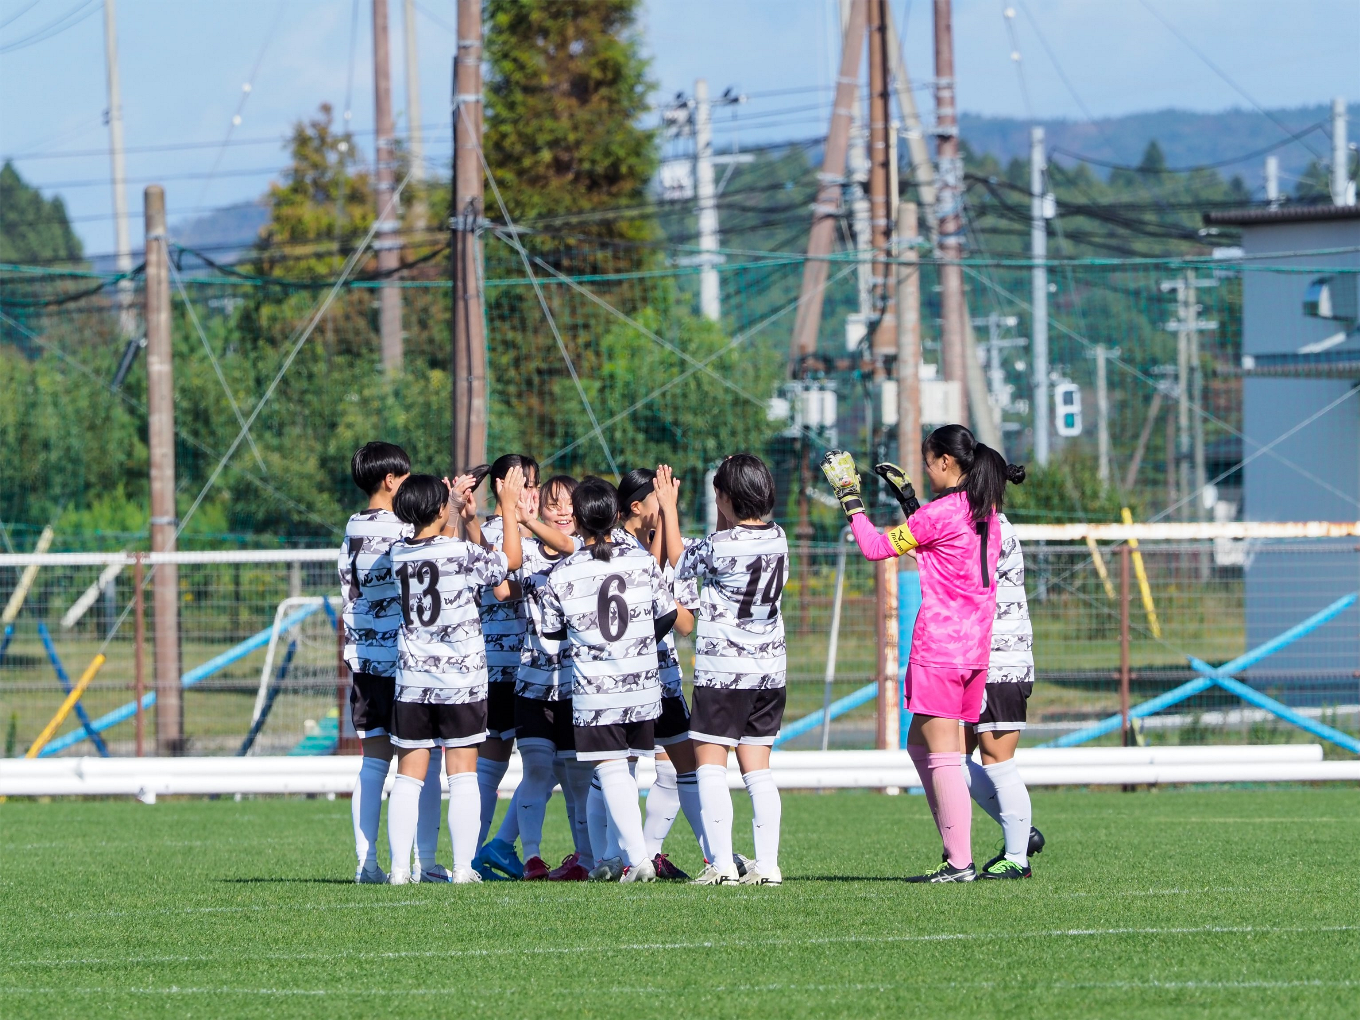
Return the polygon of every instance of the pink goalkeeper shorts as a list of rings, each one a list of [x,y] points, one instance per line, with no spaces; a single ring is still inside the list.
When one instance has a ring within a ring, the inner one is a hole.
[[[968,723],[976,723],[979,719],[988,669],[924,665],[910,660],[906,669],[904,707],[913,714],[958,719]]]

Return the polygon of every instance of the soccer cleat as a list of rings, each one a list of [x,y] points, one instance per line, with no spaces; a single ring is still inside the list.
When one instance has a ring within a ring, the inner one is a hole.
[[[622,858],[614,857],[603,861],[588,873],[588,880],[593,881],[602,881],[611,882],[619,880],[623,876],[624,868]]]
[[[734,885],[738,883],[740,877],[734,864],[724,871],[712,863],[707,863],[699,876],[693,880],[691,884],[704,885]]]
[[[589,871],[580,861],[580,853],[574,852],[565,857],[560,865],[548,873],[548,881],[587,881],[589,877]]]
[[[921,508],[910,479],[900,467],[890,462],[875,464],[874,470],[883,480],[900,506],[905,516],[909,518]]]
[[[446,883],[451,880],[451,873],[441,865],[436,863],[427,867],[423,867],[417,872],[413,872],[413,879],[418,882],[433,882]]]
[[[547,880],[550,873],[548,867],[541,857],[534,855],[524,862],[523,881]]]
[[[410,871],[394,868],[388,878],[388,884],[395,886],[407,885],[412,883],[412,876]]]
[[[480,864],[496,870],[513,879],[519,879],[523,877],[524,868],[512,844],[498,838],[494,838],[483,846],[473,863],[473,867],[485,876],[485,869],[477,866]]]
[[[456,866],[451,873],[449,881],[453,884],[468,884],[481,883],[483,880],[482,876],[473,868],[465,866]]]
[[[356,884],[387,884],[390,878],[375,861],[373,863],[357,868],[355,878]]]
[[[820,466],[848,518],[865,510],[861,495],[861,484],[852,455],[845,451],[831,450],[823,458]]]
[[[739,853],[734,853],[733,858],[738,876],[744,876],[754,863],[751,859]]]
[[[619,880],[620,884],[639,883],[649,883],[657,880],[657,873],[651,861],[643,860],[640,864],[633,866],[625,866]]]
[[[1004,854],[986,863],[978,876],[982,880],[998,880],[1032,878],[1032,872],[1027,863],[1024,867],[1006,858]]]
[[[776,867],[767,872],[762,872],[756,865],[750,864],[738,881],[740,885],[771,885],[776,886],[782,884],[782,872]]]
[[[671,881],[688,881],[690,876],[670,861],[667,854],[659,853],[654,856],[652,863],[658,880]]]
[[[971,863],[963,868],[956,868],[945,860],[937,867],[931,871],[921,875],[911,876],[906,879],[907,882],[936,884],[938,883],[973,882],[977,876],[974,867]]]
[[[1031,857],[1041,852],[1046,845],[1046,841],[1042,833],[1036,828],[1031,826],[1028,839],[1027,856]]]
[[[480,876],[481,880],[491,882],[511,880],[508,876],[497,871],[488,863],[481,861],[480,858],[474,858],[472,869]]]

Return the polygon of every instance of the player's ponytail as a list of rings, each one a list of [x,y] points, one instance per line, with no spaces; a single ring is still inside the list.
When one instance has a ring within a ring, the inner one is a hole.
[[[968,499],[972,520],[979,525],[987,520],[991,514],[1003,510],[1005,483],[1021,484],[1027,475],[1024,466],[1008,464],[999,452],[977,441],[971,432],[961,425],[951,424],[935,430],[923,441],[923,454],[937,458],[948,455],[954,459],[963,475],[955,491],[963,491]]]
[[[587,476],[577,486],[573,495],[573,515],[579,534],[590,542],[589,547],[594,558],[603,561],[611,561],[612,551],[609,536],[617,521],[619,513],[618,493],[614,486],[602,478]]]

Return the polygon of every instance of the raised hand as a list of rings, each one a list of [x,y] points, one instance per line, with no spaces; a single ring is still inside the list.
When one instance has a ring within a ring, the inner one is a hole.
[[[875,464],[874,470],[885,482],[893,496],[900,505],[904,515],[909,519],[920,507],[911,480],[899,466],[890,462]]]
[[[678,511],[678,494],[680,486],[680,480],[674,477],[672,468],[666,464],[660,464],[657,468],[653,485],[662,513],[668,517],[675,515]]]
[[[852,454],[845,451],[831,450],[823,458],[820,466],[849,520],[855,513],[864,513],[864,505],[861,496],[861,483]]]

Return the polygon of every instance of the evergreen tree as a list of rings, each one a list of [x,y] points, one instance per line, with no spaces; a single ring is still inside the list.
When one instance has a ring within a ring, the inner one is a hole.
[[[45,201],[39,190],[25,183],[11,162],[6,161],[0,172],[0,262],[16,264],[45,264],[57,262],[79,262],[82,258],[82,247],[79,239],[71,229],[63,201],[59,196]]]

